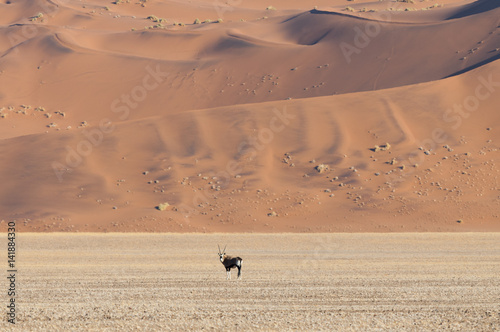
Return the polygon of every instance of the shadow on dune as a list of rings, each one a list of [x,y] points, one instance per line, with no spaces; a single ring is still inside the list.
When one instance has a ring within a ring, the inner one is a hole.
[[[496,56],[490,58],[475,64],[464,69],[456,72],[450,75],[443,77],[446,78],[447,78],[460,75],[480,67],[488,64],[489,63],[493,62],[500,59],[500,55],[496,55]]]
[[[496,0],[479,0],[475,2],[465,6],[458,12],[448,18],[448,20],[461,18],[482,13],[485,12],[496,9],[496,8],[500,7],[500,1]]]

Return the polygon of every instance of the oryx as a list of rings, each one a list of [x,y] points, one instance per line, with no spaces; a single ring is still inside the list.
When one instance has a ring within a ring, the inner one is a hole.
[[[227,280],[231,279],[231,274],[230,270],[235,267],[238,268],[238,277],[236,278],[240,279],[241,277],[241,270],[242,258],[238,257],[233,257],[226,255],[225,250],[227,246],[228,245],[225,246],[223,251],[221,253],[220,246],[218,245],[219,252],[218,254],[220,258],[221,263],[223,264],[226,269],[227,275]]]

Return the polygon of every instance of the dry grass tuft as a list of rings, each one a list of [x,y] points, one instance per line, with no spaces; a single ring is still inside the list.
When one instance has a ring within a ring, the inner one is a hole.
[[[164,203],[159,204],[156,208],[157,209],[160,211],[164,211],[170,208],[171,207],[169,203],[166,202]]]

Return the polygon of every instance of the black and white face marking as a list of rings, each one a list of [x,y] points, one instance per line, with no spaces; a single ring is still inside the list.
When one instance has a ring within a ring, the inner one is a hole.
[[[221,253],[223,254],[219,253],[220,259],[221,262],[225,261],[224,260],[225,253]]]

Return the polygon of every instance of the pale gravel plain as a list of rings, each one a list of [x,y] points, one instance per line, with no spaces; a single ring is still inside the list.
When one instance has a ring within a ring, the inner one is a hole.
[[[0,330],[35,331],[177,331],[193,330],[242,331],[495,331],[500,329],[500,233],[445,234],[441,233],[385,234],[202,234],[22,234],[18,236],[17,324],[15,330],[2,321]],[[243,257],[243,279],[226,281],[224,268],[217,259],[217,243],[228,244],[228,253]],[[6,248],[6,236],[2,236],[1,247]],[[7,300],[6,292],[2,291],[5,304]]]

